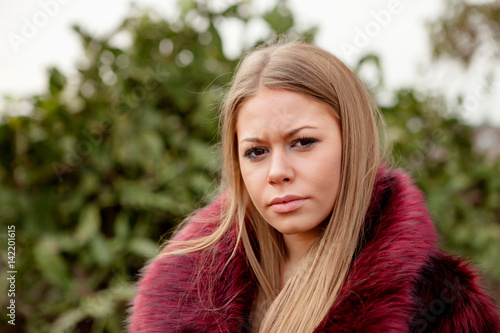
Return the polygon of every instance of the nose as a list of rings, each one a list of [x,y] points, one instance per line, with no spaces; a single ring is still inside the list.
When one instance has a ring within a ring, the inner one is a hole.
[[[292,183],[294,180],[294,171],[291,163],[285,152],[274,151],[271,156],[271,162],[268,175],[268,183],[271,185],[278,185],[287,182]]]

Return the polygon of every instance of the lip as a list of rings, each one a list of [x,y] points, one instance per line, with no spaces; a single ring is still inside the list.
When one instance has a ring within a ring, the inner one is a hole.
[[[288,213],[296,210],[300,208],[306,200],[306,198],[294,195],[286,195],[286,196],[274,198],[271,202],[270,205],[274,212],[279,213]]]

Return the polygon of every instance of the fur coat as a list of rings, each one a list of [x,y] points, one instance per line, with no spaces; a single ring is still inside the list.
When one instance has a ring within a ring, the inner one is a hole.
[[[401,171],[380,167],[366,219],[363,236],[346,281],[335,303],[314,332],[498,332],[499,320],[492,300],[480,287],[477,276],[467,263],[444,252],[437,247],[437,234],[423,201],[423,195],[411,182],[408,176]],[[252,302],[256,295],[256,280],[251,271],[241,246],[237,250],[235,255],[228,265],[224,267],[232,253],[236,233],[232,232],[218,244],[216,260],[199,252],[165,257],[157,257],[146,266],[138,283],[138,292],[129,311],[128,326],[129,332],[249,332],[248,323]],[[179,240],[194,239],[209,234],[215,225],[203,221],[220,214],[221,199],[217,199],[194,216],[174,237]],[[207,288],[207,281],[215,281],[215,286]],[[198,273],[199,266],[204,268]]]

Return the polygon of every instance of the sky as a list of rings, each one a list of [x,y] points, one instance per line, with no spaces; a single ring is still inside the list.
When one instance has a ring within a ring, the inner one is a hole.
[[[427,23],[437,18],[444,12],[443,0],[362,0],[354,1],[288,0],[299,27],[318,26],[317,44],[335,55],[352,67],[362,56],[370,53],[379,54],[384,74],[385,88],[378,98],[381,103],[390,103],[390,92],[397,88],[414,87],[425,93],[444,94],[453,104],[458,94],[462,94],[466,103],[459,116],[466,122],[477,125],[485,123],[500,126],[500,112],[494,106],[500,104],[500,83],[486,89],[484,74],[492,69],[484,66],[488,59],[488,55],[477,61],[473,67],[467,69],[454,62],[431,62],[431,53]],[[75,64],[82,60],[83,50],[71,26],[78,23],[93,35],[104,36],[119,25],[130,10],[130,0],[92,0],[80,1],[58,0],[22,0],[14,1],[0,0],[2,8],[0,12],[0,96],[5,95],[20,97],[42,92],[46,87],[48,66],[56,66],[69,75],[75,72]],[[256,21],[245,28],[230,21],[221,26],[226,56],[237,57],[241,49],[266,34],[266,29],[262,22]],[[160,15],[169,18],[176,16],[175,4],[178,0],[135,0],[136,5],[155,7]],[[251,10],[262,12],[271,7],[275,1],[255,0]],[[210,0],[210,5],[223,7],[232,0]],[[373,73],[361,73],[362,78],[369,81]],[[0,101],[0,111],[4,102]]]

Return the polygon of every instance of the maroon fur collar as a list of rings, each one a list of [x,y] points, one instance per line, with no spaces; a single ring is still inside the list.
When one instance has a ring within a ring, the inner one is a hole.
[[[436,247],[437,235],[424,203],[422,194],[402,171],[381,167],[378,173],[370,207],[367,214],[363,236],[348,277],[335,304],[314,332],[496,332],[499,326],[492,301],[479,287],[476,276],[464,262],[449,256]],[[225,268],[225,263],[230,256],[235,242],[235,232],[231,232],[218,247],[215,260],[199,252],[182,255],[157,258],[146,267],[138,284],[138,293],[130,310],[129,332],[249,332],[248,318],[256,290],[256,282],[240,246],[235,256]],[[201,210],[177,235],[176,239],[194,239],[208,234],[215,228],[212,224],[200,222],[203,218],[221,215],[221,198]],[[199,267],[203,267],[200,274],[196,273]],[[211,287],[209,281],[215,281]]]

